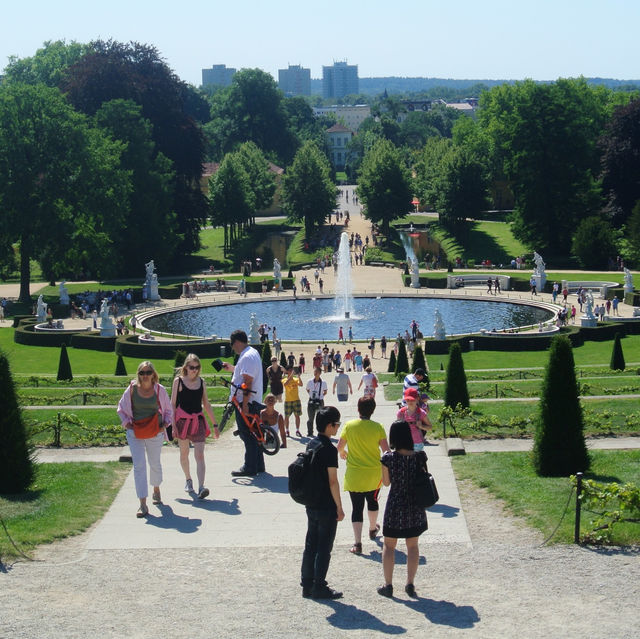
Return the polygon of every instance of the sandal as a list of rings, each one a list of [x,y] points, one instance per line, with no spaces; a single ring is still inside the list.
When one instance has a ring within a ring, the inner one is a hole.
[[[147,516],[149,512],[148,508],[145,504],[144,506],[141,505],[136,514],[137,519],[138,518],[143,518]]]
[[[380,531],[380,525],[378,524],[377,523],[375,529],[371,530],[369,530],[369,536],[370,540],[375,540],[379,531]]]
[[[360,555],[362,552],[362,543],[354,543],[350,550],[352,554]]]
[[[159,491],[154,491],[152,498],[152,503],[157,505],[162,503],[161,496]]]

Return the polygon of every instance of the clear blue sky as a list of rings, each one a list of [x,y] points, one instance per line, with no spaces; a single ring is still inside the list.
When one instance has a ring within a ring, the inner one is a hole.
[[[47,40],[65,39],[86,42],[97,38],[153,44],[181,79],[199,86],[202,68],[220,63],[237,69],[258,67],[277,77],[277,70],[296,63],[311,69],[312,78],[322,77],[322,66],[344,59],[359,66],[359,76],[417,76],[468,79],[524,79],[548,80],[577,76],[640,79],[638,32],[640,21],[639,0],[481,0],[404,0],[396,3],[385,0],[323,0],[314,3],[301,0],[192,0],[180,2],[164,0],[33,0],[27,1],[5,0],[0,10],[0,69],[4,68],[9,56],[28,57]]]

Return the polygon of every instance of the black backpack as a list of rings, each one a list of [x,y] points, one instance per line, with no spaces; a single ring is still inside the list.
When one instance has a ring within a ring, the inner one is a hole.
[[[321,443],[312,441],[307,446],[306,450],[298,454],[296,458],[288,467],[288,487],[289,493],[293,500],[300,504],[308,506],[312,505],[315,494],[314,483],[314,475],[312,467],[317,450],[321,447]]]

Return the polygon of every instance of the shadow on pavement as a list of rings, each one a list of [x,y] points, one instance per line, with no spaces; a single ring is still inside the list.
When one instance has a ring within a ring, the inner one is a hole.
[[[441,625],[445,625],[461,629],[466,629],[471,628],[480,621],[480,617],[473,606],[459,606],[451,602],[442,600],[435,600],[419,597],[418,599],[412,600],[396,599],[406,606],[420,613],[424,614],[428,621],[434,624]]]
[[[164,529],[174,529],[182,533],[188,534],[196,532],[202,523],[202,519],[194,519],[187,517],[176,515],[170,506],[164,504],[160,504],[156,507],[161,511],[161,517],[155,516],[151,508],[146,519],[147,524]]]
[[[433,506],[428,509],[428,512],[437,513],[441,514],[445,518],[453,518],[458,516],[460,512],[460,508],[456,507],[449,506],[445,504],[440,503]]]
[[[179,498],[175,500],[181,504],[189,504],[196,508],[213,512],[219,512],[226,515],[240,515],[242,512],[239,507],[237,498],[235,498],[230,501],[215,499],[206,499],[200,500],[196,498],[192,499]]]
[[[288,494],[288,477],[282,476],[274,476],[267,472],[263,472],[253,477],[241,477],[232,479],[233,483],[244,486],[251,486],[260,489],[261,492],[267,492]]]
[[[387,624],[377,617],[372,614],[353,605],[345,604],[335,600],[314,600],[318,603],[324,604],[334,609],[332,614],[327,617],[327,621],[334,627],[347,630],[360,629],[368,629],[388,634],[402,634],[406,633],[406,629],[401,626]]]

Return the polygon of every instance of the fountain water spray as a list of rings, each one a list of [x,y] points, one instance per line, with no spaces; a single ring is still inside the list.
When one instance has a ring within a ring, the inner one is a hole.
[[[337,255],[338,263],[335,294],[336,306],[336,313],[339,317],[350,318],[353,311],[353,284],[351,276],[351,262],[349,242],[349,238],[347,233],[342,232]]]

